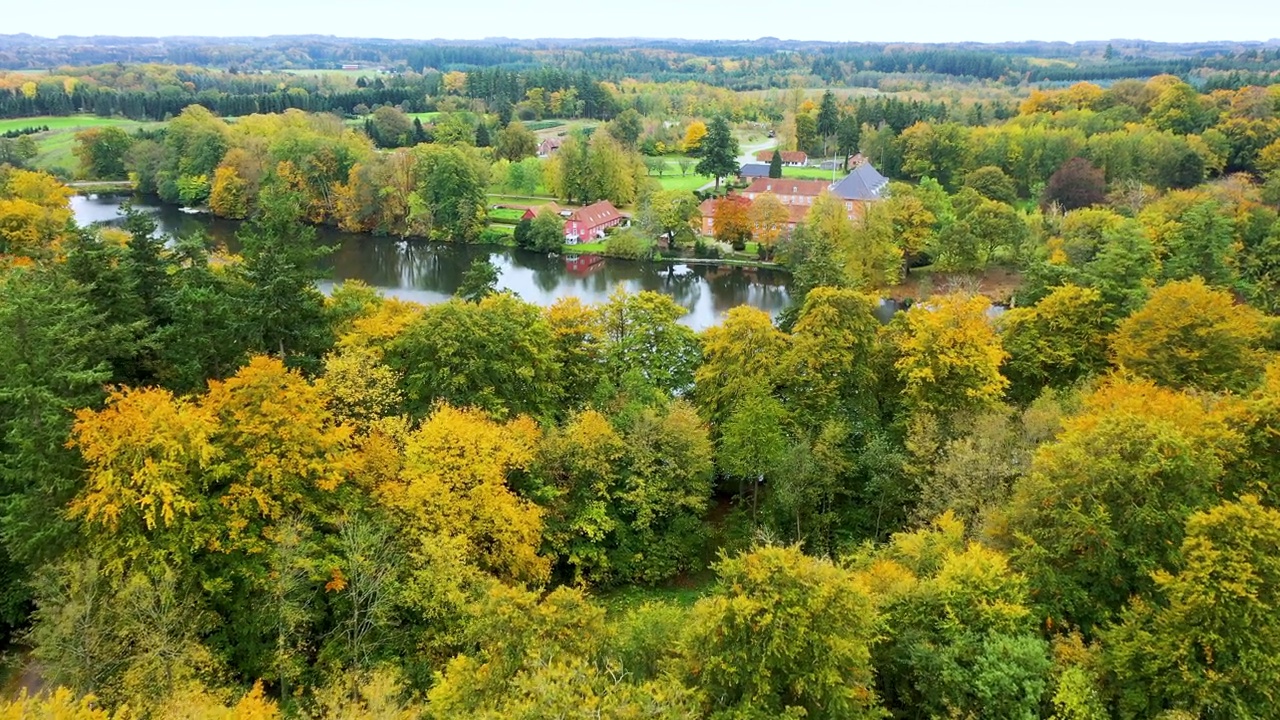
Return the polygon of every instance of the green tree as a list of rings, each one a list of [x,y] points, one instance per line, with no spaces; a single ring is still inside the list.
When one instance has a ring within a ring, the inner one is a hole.
[[[485,186],[475,158],[465,148],[454,146],[424,145],[415,149],[417,186],[411,197],[411,224],[423,229],[422,234],[441,241],[473,242],[478,238],[483,224],[485,200]]]
[[[494,148],[498,157],[506,159],[513,163],[517,163],[523,159],[534,155],[537,151],[538,142],[535,134],[517,120],[512,120],[507,126],[498,132]]]
[[[702,143],[701,157],[696,168],[697,173],[715,177],[717,191],[721,178],[736,175],[740,169],[737,159],[739,152],[738,142],[733,136],[727,120],[722,116],[717,116],[709,126],[707,135]]]
[[[551,330],[539,309],[504,292],[481,299],[478,303],[455,300],[429,307],[386,347],[386,363],[401,374],[407,410],[423,418],[439,399],[460,407],[476,407],[501,416],[525,413],[545,418],[554,415],[558,393],[558,371],[553,361],[554,342]]]
[[[1201,717],[1245,718],[1264,717],[1275,707],[1275,689],[1280,682],[1280,624],[1276,610],[1280,596],[1280,512],[1260,504],[1256,497],[1246,496],[1235,502],[1225,502],[1189,516],[1177,566],[1154,573],[1154,597],[1134,599],[1117,626],[1105,634],[1106,660],[1119,686],[1121,718],[1151,717],[1164,710],[1182,710]]]
[[[686,393],[693,386],[695,369],[701,360],[700,344],[696,334],[688,327],[676,321],[688,312],[668,296],[648,291],[632,294],[620,288],[598,310],[605,344],[604,361],[607,377],[618,386],[623,386],[626,375],[637,374],[644,382],[666,394]]]
[[[828,561],[807,556],[797,548],[766,547],[717,564],[719,582],[714,593],[696,603],[681,642],[686,679],[698,692],[706,712],[746,718],[789,717],[860,719],[883,717],[875,691],[870,651],[879,623],[876,609],[866,587],[845,570]]]
[[[324,311],[324,299],[314,283],[324,275],[316,262],[331,249],[315,243],[315,230],[301,222],[301,197],[277,183],[264,187],[256,213],[238,234],[244,260],[242,270],[246,283],[243,301],[251,348],[276,354],[283,360],[315,367],[332,341]]]
[[[964,186],[969,187],[980,193],[985,198],[1011,205],[1017,202],[1016,188],[1011,178],[997,166],[984,166],[973,171],[966,175],[964,181]]]
[[[75,135],[76,146],[74,151],[81,164],[81,175],[89,179],[112,180],[124,179],[126,175],[125,157],[134,141],[123,129],[116,127],[103,127],[84,130]]]
[[[545,253],[559,252],[563,247],[565,241],[564,228],[565,222],[556,212],[544,211],[537,214],[530,225],[528,236],[528,242],[531,249]]]
[[[873,649],[879,694],[896,716],[958,717],[973,716],[1025,720],[1039,717],[1036,708],[1048,684],[1048,644],[1038,636],[1035,617],[1031,613],[1026,578],[1011,568],[1005,556],[978,543],[964,543],[964,526],[949,515],[942,515],[929,529],[895,535],[887,546],[861,562],[860,574],[875,595],[877,607],[884,613],[886,638]]]
[[[631,150],[635,150],[643,129],[640,114],[633,108],[628,108],[618,115],[607,127],[608,132],[622,145]]]
[[[1227,462],[1239,452],[1242,437],[1228,426],[1226,417],[1205,407],[1200,400],[1143,382],[1111,381],[1087,398],[1080,414],[1068,420],[1056,440],[1039,448],[1028,475],[1016,483],[1005,529],[1015,565],[1029,576],[1040,616],[1056,627],[1075,624],[1089,633],[1107,623],[1133,595],[1152,591],[1152,572],[1176,567],[1185,519],[1214,498]]]
[[[1107,341],[1113,326],[1107,315],[1100,291],[1068,284],[1055,289],[1033,306],[1010,309],[1000,319],[1001,341],[1008,355],[1002,370],[1010,382],[1009,395],[1019,402],[1030,402],[1045,388],[1061,388],[1070,386],[1081,379],[1100,372],[1107,366]]]
[[[781,149],[775,148],[771,156],[768,172],[768,177],[776,179],[782,178],[783,174],[782,153]]]
[[[496,292],[496,287],[500,272],[488,257],[481,257],[473,261],[463,276],[455,295],[464,300],[477,303]]]
[[[829,141],[835,137],[839,129],[840,115],[833,92],[828,89],[822,95],[816,119],[816,128],[819,135],[822,139],[824,157],[826,157]]]
[[[0,568],[3,581],[0,597],[0,621],[12,627],[22,623],[30,571],[52,559],[69,546],[74,527],[62,513],[77,487],[82,467],[75,453],[66,447],[75,409],[96,405],[103,396],[102,385],[109,380],[109,368],[103,361],[106,341],[100,318],[93,310],[83,289],[55,268],[36,267],[0,269],[0,365],[6,369],[0,375]]]

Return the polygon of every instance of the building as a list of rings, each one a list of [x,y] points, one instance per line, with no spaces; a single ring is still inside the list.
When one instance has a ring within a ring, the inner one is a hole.
[[[805,166],[808,162],[808,158],[807,154],[801,151],[785,151],[781,151],[782,157],[782,164],[786,166]],[[772,161],[775,150],[764,150],[756,153],[755,157],[758,161],[767,165]]]
[[[549,211],[567,218],[571,211],[561,209],[556,203],[548,203],[543,205],[527,207],[520,220],[533,220],[540,212]]]
[[[748,163],[740,166],[739,177],[744,179],[767,178],[769,175],[769,165],[757,163]]]
[[[784,205],[791,206],[795,205],[810,206],[822,192],[831,189],[832,184],[824,180],[806,180],[783,178],[769,178],[765,177],[756,180],[740,194],[751,200],[766,192],[772,192]]]
[[[560,137],[550,137],[541,141],[537,150],[537,156],[540,158],[546,158],[555,152],[559,150],[563,143],[564,139]]]
[[[714,235],[714,214],[716,202],[716,198],[710,198],[703,201],[699,206],[699,210],[701,214],[701,223],[700,234],[706,237],[710,237]]]
[[[625,217],[621,212],[608,201],[602,201],[573,211],[566,217],[565,232],[566,243],[573,244],[584,242],[590,242],[596,239],[604,237],[606,229],[617,226],[622,223]]]
[[[864,161],[855,166],[850,173],[831,188],[833,193],[844,201],[851,218],[863,216],[867,203],[883,199],[889,183],[888,179],[881,174],[868,162]]]

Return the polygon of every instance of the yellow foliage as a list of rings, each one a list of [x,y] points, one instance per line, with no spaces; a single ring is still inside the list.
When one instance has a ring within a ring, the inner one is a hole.
[[[541,435],[536,423],[524,415],[501,425],[477,410],[456,408],[441,404],[418,430],[408,437],[401,476],[381,486],[379,500],[399,513],[410,530],[427,543],[436,535],[465,539],[472,561],[510,581],[540,583],[547,579],[550,562],[537,554],[542,532],[542,513],[539,507],[515,494],[507,484],[508,474],[531,466]]]
[[[1007,384],[999,369],[1006,356],[993,326],[986,314],[991,302],[984,297],[976,295],[950,294],[916,304],[905,314],[904,321],[894,334],[900,355],[895,365],[900,379],[904,382],[907,399],[916,409],[934,412],[981,408],[999,400]]]
[[[393,298],[383,298],[376,306],[370,314],[357,317],[352,324],[351,329],[338,340],[338,347],[343,348],[372,348],[377,350],[379,356],[384,345],[398,336],[406,328],[421,316],[425,309],[422,305]]]
[[[325,374],[320,386],[329,407],[337,417],[361,429],[366,429],[376,420],[391,414],[398,408],[402,398],[398,385],[398,376],[396,372],[379,361],[379,354],[371,348],[356,347],[329,354],[325,359]]]
[[[282,716],[276,703],[265,696],[261,681],[257,681],[249,692],[242,697],[233,705],[228,706],[222,697],[197,685],[175,695],[154,715],[159,720],[279,720]]]
[[[68,688],[58,687],[48,694],[32,697],[28,696],[25,690],[12,702],[0,702],[0,720],[127,720],[128,716],[127,712],[110,713],[96,706],[96,699],[92,694],[77,699]]]
[[[706,124],[698,119],[688,124],[682,145],[683,151],[688,152],[696,151],[701,148],[702,143],[708,132]]]
[[[43,257],[57,254],[60,244],[72,228],[72,214],[69,203],[71,190],[51,176],[44,173],[19,170],[12,170],[0,177],[5,179],[0,189],[0,255],[16,255],[34,257]]]

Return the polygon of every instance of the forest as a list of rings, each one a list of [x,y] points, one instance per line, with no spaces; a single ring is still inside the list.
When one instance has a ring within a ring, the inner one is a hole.
[[[420,53],[421,68],[352,78],[173,65],[98,65],[0,77],[0,105],[20,116],[0,155],[0,719],[465,718],[1248,720],[1275,716],[1280,675],[1280,245],[1280,84],[1209,85],[1191,68],[1128,73],[1123,80],[861,93],[850,83],[746,92],[700,77],[673,82],[631,71],[559,67],[526,46],[405,48]],[[446,243],[511,243],[561,253],[564,221],[544,212],[503,236],[492,214],[497,191],[629,208],[633,227],[604,238],[604,249],[756,244],[762,263],[789,269],[791,306],[775,317],[744,304],[700,332],[680,322],[688,311],[665,294],[620,290],[596,305],[569,296],[543,307],[496,288],[492,265],[476,264],[453,299],[422,306],[350,280],[321,293],[317,227]],[[732,194],[741,136],[845,164],[869,161],[890,180],[886,193],[857,214],[824,190],[791,228],[779,199]],[[234,252],[198,234],[163,236],[150,215],[128,209],[120,223],[80,226],[73,215],[71,179],[129,181],[139,194],[239,221]],[[52,175],[33,164],[53,117],[84,112],[164,121],[130,131],[107,125],[75,131],[75,169]],[[664,186],[670,163],[684,162],[716,190]],[[862,64],[860,50],[809,48],[786,57]],[[1015,279],[999,298],[983,282],[993,270]],[[995,62],[979,48],[953,47],[951,59]],[[704,237],[698,202],[712,199],[712,238]],[[886,320],[881,300],[911,293]],[[563,140],[554,154],[537,157],[546,136]],[[261,105],[278,94],[299,104]],[[1266,73],[1267,49],[1250,57]]]

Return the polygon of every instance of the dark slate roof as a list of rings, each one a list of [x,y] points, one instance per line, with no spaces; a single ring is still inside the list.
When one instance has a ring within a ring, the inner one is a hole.
[[[864,162],[853,169],[848,176],[841,180],[832,188],[832,192],[839,197],[846,200],[877,200],[881,198],[890,181],[882,175],[868,162]]]
[[[748,163],[741,166],[739,175],[742,177],[750,177],[755,178],[764,177],[768,177],[770,167],[766,164],[754,163]]]

